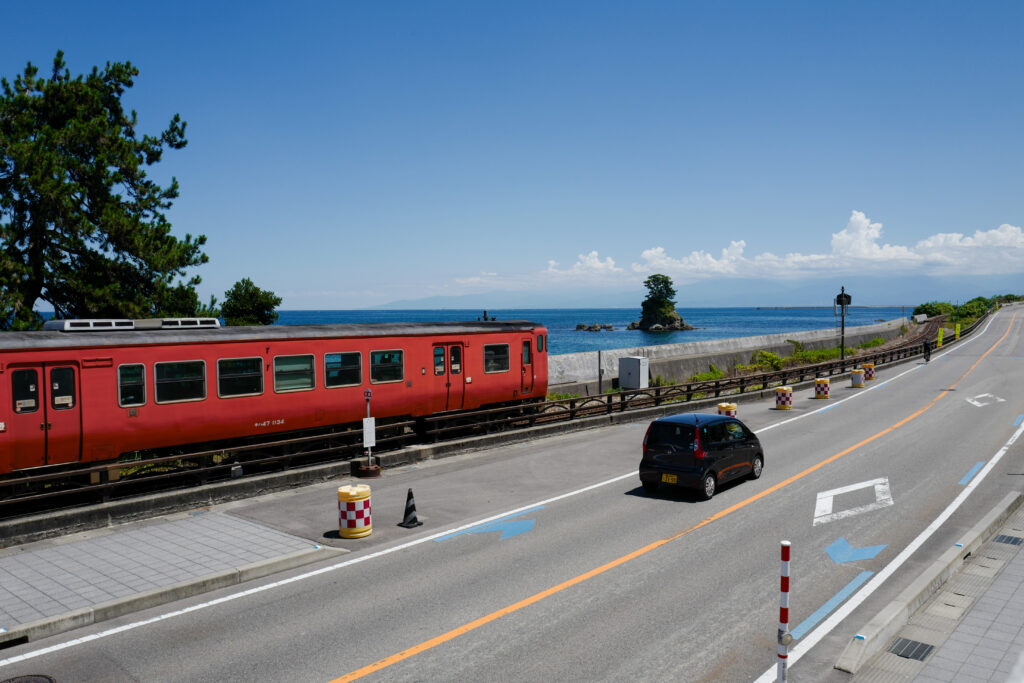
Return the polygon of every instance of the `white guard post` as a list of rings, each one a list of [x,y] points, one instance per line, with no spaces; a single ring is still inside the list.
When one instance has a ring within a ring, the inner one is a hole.
[[[367,467],[372,467],[372,448],[376,446],[375,439],[375,418],[371,417],[370,408],[370,401],[372,397],[372,390],[368,388],[364,391],[364,397],[366,401],[367,411],[367,417],[363,419],[363,443],[367,456]]]

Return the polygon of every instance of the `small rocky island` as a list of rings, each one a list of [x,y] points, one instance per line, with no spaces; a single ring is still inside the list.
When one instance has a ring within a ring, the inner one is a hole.
[[[667,275],[655,274],[647,278],[644,283],[650,295],[642,302],[642,314],[640,322],[631,322],[627,329],[634,330],[639,329],[645,331],[669,331],[692,330],[692,326],[686,324],[681,315],[676,311],[674,298],[676,293],[671,280]]]

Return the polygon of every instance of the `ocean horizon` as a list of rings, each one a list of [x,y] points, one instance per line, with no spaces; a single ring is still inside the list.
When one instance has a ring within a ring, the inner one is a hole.
[[[640,320],[640,308],[621,308],[488,309],[487,316],[499,320],[527,320],[547,327],[549,353],[558,354],[648,346],[823,329],[840,329],[840,318],[831,307],[769,307],[676,308],[686,323],[696,328],[688,331],[650,332],[625,329],[631,322]],[[483,320],[483,309],[416,309],[362,310],[279,310],[278,325],[377,323],[474,321]],[[913,309],[905,306],[877,307],[849,307],[845,322],[847,328],[908,317]],[[575,330],[578,324],[610,324],[614,329],[595,332]]]

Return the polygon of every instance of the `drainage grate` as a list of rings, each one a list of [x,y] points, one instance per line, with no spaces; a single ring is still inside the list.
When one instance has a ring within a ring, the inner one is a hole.
[[[887,651],[901,657],[920,661],[924,661],[934,649],[934,646],[904,638],[898,637]]]
[[[1020,537],[1004,535],[997,535],[993,540],[997,542],[1013,545],[1021,545],[1024,540]]]

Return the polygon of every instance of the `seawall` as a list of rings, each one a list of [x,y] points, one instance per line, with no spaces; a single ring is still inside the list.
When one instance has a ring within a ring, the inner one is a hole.
[[[597,393],[599,354],[603,389],[617,386],[619,358],[645,355],[649,360],[650,375],[683,382],[699,373],[707,372],[712,364],[722,370],[732,370],[736,365],[749,363],[754,352],[758,350],[770,351],[784,356],[793,354],[794,346],[789,340],[799,341],[806,349],[839,347],[840,331],[837,327],[803,332],[794,332],[643,347],[553,355],[548,357],[549,392]],[[903,331],[914,325],[904,317],[884,322],[846,328],[846,346],[853,346],[880,337],[888,341],[899,337]]]

